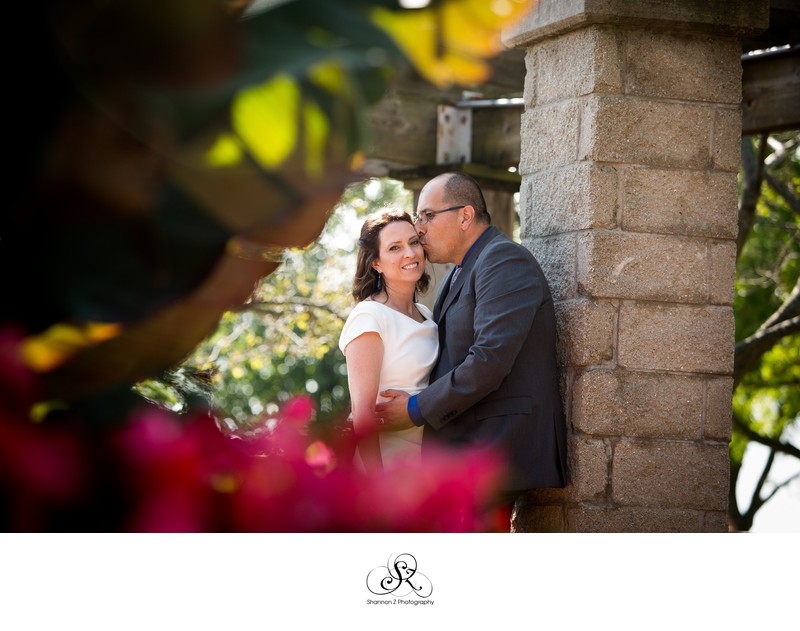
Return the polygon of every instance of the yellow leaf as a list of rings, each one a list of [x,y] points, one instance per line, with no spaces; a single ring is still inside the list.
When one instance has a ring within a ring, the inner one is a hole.
[[[29,413],[31,420],[35,423],[40,423],[46,418],[51,411],[58,410],[66,410],[70,407],[62,401],[47,401],[39,402],[33,405],[30,410]]]
[[[294,150],[297,142],[298,113],[300,101],[300,91],[293,79],[285,75],[278,75],[269,82],[244,90],[237,95],[232,108],[232,125],[237,134],[251,151],[256,159],[266,168],[274,169],[284,162]]]
[[[448,3],[443,8],[442,26],[447,49],[455,52],[460,55],[465,55],[486,58],[493,56],[502,50],[503,46],[500,37],[500,28],[497,27],[496,22],[481,18],[479,11],[472,12],[459,5]]]
[[[329,124],[325,115],[316,103],[310,102],[304,104],[303,113],[305,139],[306,161],[305,163],[307,174],[318,177],[322,175],[324,170],[324,154],[329,131]]]
[[[515,22],[531,11],[537,5],[537,0],[451,0],[445,4],[445,10],[455,11],[473,15],[476,21],[497,28],[503,28]]]
[[[119,335],[122,329],[121,325],[117,323],[91,322],[84,325],[84,332],[89,342],[98,343],[110,339]]]
[[[341,64],[331,61],[325,61],[315,65],[310,69],[308,74],[311,82],[323,88],[333,94],[343,94],[349,91],[350,85]]]
[[[372,19],[395,39],[410,61],[427,80],[442,87],[457,83],[466,85],[484,82],[489,78],[490,68],[486,61],[504,49],[500,37],[502,29],[516,22],[535,6],[537,0],[447,0],[440,5],[420,10],[395,12],[381,8],[373,10]]]
[[[80,326],[74,324],[60,323],[53,325],[42,333],[28,337],[22,341],[21,347],[22,361],[35,372],[48,372],[63,364],[71,357],[81,349],[94,345],[118,335],[121,330],[121,326],[114,323],[97,323],[91,322]]]
[[[216,167],[234,166],[240,162],[243,156],[241,147],[237,138],[229,134],[222,134],[206,154],[206,161],[209,166]]]
[[[350,164],[349,166],[352,171],[358,171],[363,167],[366,162],[366,157],[363,152],[359,151],[353,155],[350,159]]]

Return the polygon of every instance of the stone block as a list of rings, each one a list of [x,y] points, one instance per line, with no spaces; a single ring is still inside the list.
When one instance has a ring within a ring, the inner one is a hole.
[[[709,378],[706,383],[704,435],[706,439],[729,442],[731,437],[732,421],[732,405],[733,379],[729,376],[719,378]]]
[[[650,300],[668,302],[706,303],[708,293],[706,288],[707,268],[707,246],[704,240],[668,235],[652,235],[614,231],[595,231],[581,235],[578,239],[577,260],[578,287],[579,293],[594,297]]]
[[[739,41],[731,38],[716,38],[685,34],[655,33],[651,30],[632,30],[627,34],[625,51],[626,69],[625,85],[627,94],[664,99],[712,102],[739,105],[742,97],[741,85],[742,67],[740,58],[741,48]]]
[[[622,533],[669,533],[698,532],[702,530],[702,512],[695,510],[684,510],[651,508],[609,507],[596,507],[588,505],[569,508],[567,515],[567,528],[571,532]]]
[[[585,366],[602,364],[613,359],[616,306],[610,302],[585,299],[578,299],[559,302],[555,305],[559,339],[559,361],[561,366]]]
[[[710,156],[713,106],[678,102],[653,101],[636,97],[625,97],[606,95],[592,95],[583,101],[583,108],[578,159],[608,162],[615,162],[673,168],[702,169],[710,167]]]
[[[710,511],[703,513],[700,532],[709,533],[720,533],[729,532],[729,528],[727,511]]]
[[[717,511],[726,510],[728,498],[729,462],[728,445],[711,445],[698,443],[656,440],[623,440],[616,444],[613,457],[612,496],[614,503],[631,506],[693,509]]]
[[[736,265],[736,241],[726,241],[712,242],[709,247],[709,303],[719,305],[732,305],[734,300]]]
[[[525,67],[526,71],[524,80],[523,91],[523,99],[525,111],[534,108],[539,102],[537,82],[538,72],[538,57],[535,49],[529,48],[525,54]]]
[[[575,234],[565,234],[551,237],[537,238],[522,238],[521,243],[531,251],[539,263],[548,282],[554,301],[561,301],[577,297],[576,266],[576,251]]]
[[[603,23],[630,27],[647,28],[652,31],[704,33],[712,33],[718,36],[742,37],[763,32],[769,25],[769,0],[694,0],[690,1],[662,0],[539,0],[531,5],[531,10],[519,20],[503,31],[503,42],[510,47],[520,47],[594,24]]]
[[[543,506],[527,505],[518,501],[512,520],[511,532],[520,533],[542,532],[559,533],[566,531],[566,522],[565,511],[562,506]]]
[[[734,324],[733,313],[730,307],[625,302],[620,305],[619,315],[617,359],[620,366],[630,370],[660,370],[684,372],[732,374],[734,347]]]
[[[606,496],[609,478],[610,447],[606,441],[593,439],[573,434],[568,441],[568,460],[570,476],[567,492],[573,499],[580,501],[601,499]]]
[[[624,207],[622,213],[621,226],[625,231],[673,234],[731,239],[737,237],[737,179],[732,173],[686,170],[664,170],[631,166],[624,169],[623,180]]]
[[[521,133],[520,172],[523,176],[539,170],[550,169],[575,162],[577,153],[580,124],[580,107],[578,101],[566,101],[553,104],[538,106],[524,112],[521,117]]]
[[[566,413],[567,430],[571,431],[572,427],[571,414],[572,400],[575,378],[575,368],[559,366],[559,386],[562,402],[562,408]]]
[[[571,501],[570,488],[539,488],[526,491],[518,500],[519,505],[525,507],[562,505]]]
[[[522,237],[546,235],[595,228],[613,228],[616,222],[617,196],[618,181],[616,168],[588,163],[578,163],[551,170],[538,171],[524,178],[520,194],[520,207],[527,209],[521,218],[520,233]]]
[[[530,49],[530,53],[536,55],[537,81],[536,92],[539,104],[596,93],[622,93],[622,57],[620,36],[612,29],[601,27],[591,27],[569,33],[560,38],[543,41]]]
[[[715,109],[714,114],[713,145],[712,150],[713,169],[734,173],[738,173],[741,160],[741,152],[740,147],[742,132],[742,116],[740,107],[733,109],[720,107]]]
[[[572,420],[575,430],[589,435],[689,439],[698,439],[702,437],[704,381],[698,378],[666,373],[653,373],[601,370],[590,370],[577,377],[573,392]]]

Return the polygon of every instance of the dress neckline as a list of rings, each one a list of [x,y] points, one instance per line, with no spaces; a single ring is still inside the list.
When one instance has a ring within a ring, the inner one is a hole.
[[[367,298],[364,302],[370,302],[374,304],[379,305],[396,313],[408,319],[417,324],[424,325],[426,322],[433,321],[426,316],[419,307],[420,303],[414,303],[417,310],[423,318],[423,320],[419,321],[405,313],[402,312],[384,303],[374,300],[371,298]]]

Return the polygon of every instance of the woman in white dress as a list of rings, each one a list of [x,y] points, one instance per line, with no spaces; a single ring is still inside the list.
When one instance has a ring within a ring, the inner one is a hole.
[[[385,470],[400,458],[420,459],[422,427],[399,431],[377,432],[379,420],[374,413],[379,391],[391,388],[415,394],[428,385],[429,375],[438,356],[438,331],[430,311],[425,305],[415,302],[417,293],[427,290],[429,278],[425,270],[425,255],[411,217],[405,212],[397,210],[383,210],[369,216],[362,226],[353,289],[353,295],[357,303],[344,325],[338,344],[346,359],[353,424],[357,441],[355,465],[368,472]]]

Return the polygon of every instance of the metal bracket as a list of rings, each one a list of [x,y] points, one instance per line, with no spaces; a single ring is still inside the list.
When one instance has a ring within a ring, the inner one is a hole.
[[[468,107],[463,108],[446,105],[439,105],[437,112],[437,131],[436,164],[446,164],[467,163],[471,162],[472,134],[472,109]]]

